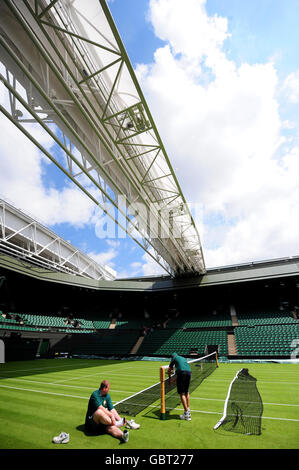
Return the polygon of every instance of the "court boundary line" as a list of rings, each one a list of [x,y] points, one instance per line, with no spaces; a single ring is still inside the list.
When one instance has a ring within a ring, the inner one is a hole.
[[[83,397],[71,395],[57,393],[37,390],[14,387],[0,384],[0,387],[3,388],[13,389],[15,390],[32,392],[36,393],[47,394],[57,396],[61,396],[69,398],[75,398],[87,400],[90,398],[88,397]],[[269,417],[263,416],[262,419],[277,420],[282,421],[299,422],[299,419],[286,418],[274,417]],[[211,414],[217,414],[221,415],[224,413],[220,412],[217,412],[200,410],[196,410],[192,409],[191,411],[196,413]],[[157,408],[157,406],[151,405],[148,407],[153,408]],[[176,408],[178,411],[182,409]]]

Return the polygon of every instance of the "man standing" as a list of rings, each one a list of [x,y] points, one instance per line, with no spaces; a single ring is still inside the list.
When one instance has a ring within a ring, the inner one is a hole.
[[[126,419],[119,416],[112,403],[109,392],[110,388],[110,384],[107,380],[103,380],[99,389],[95,390],[90,397],[85,422],[85,431],[99,434],[103,434],[107,433],[123,442],[127,442],[129,439],[129,432],[126,430],[122,431],[119,427],[126,425]]]
[[[168,369],[168,375],[170,376],[172,372],[174,367],[175,367],[177,378],[177,391],[180,396],[181,402],[184,408],[184,414],[180,415],[180,419],[191,421],[190,402],[189,391],[189,387],[191,376],[191,369],[187,361],[184,357],[180,356],[176,353],[173,353]]]

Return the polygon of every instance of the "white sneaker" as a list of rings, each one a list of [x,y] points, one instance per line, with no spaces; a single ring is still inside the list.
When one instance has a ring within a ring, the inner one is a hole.
[[[123,418],[122,418],[118,421],[116,422],[116,426],[119,427],[125,426],[127,422],[125,417]]]
[[[134,420],[134,419],[127,421],[127,425],[126,427],[130,429],[138,429],[140,428],[140,424],[137,424]]]
[[[185,420],[191,421],[191,413],[188,413],[184,412],[184,414],[180,415],[180,419]]]
[[[70,438],[69,434],[68,434],[65,432],[61,432],[59,436],[55,436],[53,439],[53,443],[60,444],[64,444],[69,442]]]
[[[124,442],[128,442],[129,438],[129,432],[126,430],[123,431],[122,441]]]

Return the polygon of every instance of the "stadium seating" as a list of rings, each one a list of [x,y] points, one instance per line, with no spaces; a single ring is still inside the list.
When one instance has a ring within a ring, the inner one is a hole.
[[[31,314],[22,314],[22,317],[25,323],[29,325],[37,326],[50,327],[67,327],[65,326],[71,327],[71,325],[66,325],[65,323],[65,319],[61,317],[53,316],[49,315]]]
[[[110,320],[100,319],[96,319],[98,320],[93,320],[93,324],[95,329],[108,329],[110,326]]]
[[[97,333],[85,335],[69,335],[55,345],[52,349],[52,354],[58,353],[64,351],[68,351],[72,356],[81,355],[92,356],[97,355],[101,356],[128,355],[138,338],[138,333],[134,331],[119,332],[115,330],[111,330],[107,329],[101,333]]]
[[[185,331],[181,329],[177,330],[163,329],[161,330],[157,330],[145,336],[144,340],[139,349],[137,354],[146,354],[169,355],[176,351],[178,354],[189,355],[191,351],[201,354],[205,354],[205,349],[208,344],[218,344],[220,347],[220,355],[227,355],[227,336],[226,331],[220,330],[197,330]]]
[[[294,324],[298,321],[292,316],[291,312],[286,311],[272,310],[270,311],[256,310],[254,311],[238,311],[237,316],[239,325],[246,325],[251,326],[260,325],[277,324],[275,325],[284,324]]]
[[[299,337],[299,322],[294,324],[274,325],[252,326],[241,326],[235,328],[235,336],[238,353],[239,355],[256,356],[262,355],[277,356],[281,355],[284,356],[290,356],[294,347],[291,346],[293,340]]]
[[[212,315],[197,315],[197,318],[179,319],[181,318],[174,319],[170,319],[167,323],[167,328],[196,328],[217,327],[227,327],[232,325],[232,321],[229,314],[223,315],[225,314],[219,314],[215,315],[211,314]]]
[[[19,322],[14,319],[11,318],[11,319],[6,318],[2,317],[1,313],[3,312],[0,312],[0,323],[1,327],[8,325],[19,325]]]
[[[71,324],[66,324],[66,317],[56,315],[36,313],[19,313],[24,325],[12,318],[5,318],[0,315],[0,330],[27,331],[43,332],[52,331],[65,334],[73,337],[72,354],[101,355],[123,355],[130,354],[134,346],[134,354],[141,355],[169,356],[174,352],[184,355],[205,354],[206,345],[219,345],[219,357],[231,355],[254,357],[271,356],[269,357],[290,356],[293,350],[292,341],[299,338],[299,321],[288,311],[237,308],[236,311],[238,326],[232,326],[231,315],[224,313],[206,315],[184,314],[183,318],[172,318],[157,327],[158,322],[133,315],[119,319],[113,320],[106,314],[94,313],[73,315],[80,324],[76,327]],[[228,335],[233,336],[237,351],[228,348]]]
[[[126,320],[117,320],[116,323],[116,329],[140,329],[145,326],[150,327],[151,323],[147,320],[141,319],[138,320],[134,319],[130,319]]]
[[[29,327],[25,324],[20,324],[20,322],[15,319],[11,318],[4,318],[2,315],[2,311],[0,311],[0,328],[4,330],[8,330],[25,331],[34,331],[34,328]],[[21,314],[20,316],[19,314],[20,318],[22,318]]]
[[[190,328],[190,331],[186,331],[182,328],[151,328],[151,321],[143,318],[118,319],[114,322],[114,334],[110,331],[111,319],[105,319],[80,316],[76,318],[79,322],[79,326],[75,328],[70,324],[66,324],[65,318],[60,316],[31,313],[21,314],[25,325],[19,326],[15,321],[6,328],[20,329],[24,331],[38,331],[42,332],[51,330],[79,337],[81,333],[102,332],[109,331],[110,335],[104,334],[96,337],[83,335],[81,339],[76,339],[77,349],[73,349],[73,354],[129,354],[140,336],[145,326],[147,332],[141,345],[135,352],[139,355],[169,355],[175,351],[181,354],[189,355],[191,351],[204,355],[206,344],[219,344],[221,355],[227,355],[227,338],[226,331],[215,329],[232,323],[226,316],[218,317],[215,324],[214,318],[203,317],[199,320],[187,319],[183,322],[184,328]],[[210,325],[214,329],[206,330]]]
[[[72,324],[66,324],[66,318],[60,316],[50,315],[46,315],[27,313],[18,313],[18,316],[23,320],[23,324],[20,324],[17,320],[13,319],[9,319],[5,318],[0,315],[0,327],[5,329],[9,329],[28,331],[47,331],[52,328],[62,332],[84,332],[88,331],[89,332],[95,329],[94,325],[92,321],[84,318],[75,318],[79,324],[77,328]],[[109,328],[109,322],[108,325]]]
[[[22,325],[23,326],[15,324],[14,325],[10,324],[5,324],[5,322],[1,322],[0,327],[2,330],[17,331],[36,331],[35,328],[29,327]],[[38,330],[41,331],[43,330]]]

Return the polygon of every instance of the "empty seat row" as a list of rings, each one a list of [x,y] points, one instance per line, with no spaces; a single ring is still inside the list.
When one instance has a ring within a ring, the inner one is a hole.
[[[227,354],[227,336],[225,331],[219,331],[215,330],[211,331],[194,331],[172,330],[157,330],[145,337],[138,351],[141,354],[169,354],[176,352],[179,354],[189,354],[192,349],[200,353],[204,353],[205,349],[208,344],[220,345],[220,353],[223,355]]]
[[[239,325],[264,325],[273,324],[277,325],[282,324],[295,324],[299,321],[294,317],[292,313],[288,311],[282,311],[278,310],[266,311],[260,310],[256,311],[245,311],[239,310],[241,311],[237,311],[237,316]]]
[[[275,355],[290,355],[294,348],[294,340],[299,338],[299,324],[291,324],[289,325],[273,325],[249,327],[239,327],[235,328],[235,337],[237,349],[239,354],[259,355],[264,354]]]

